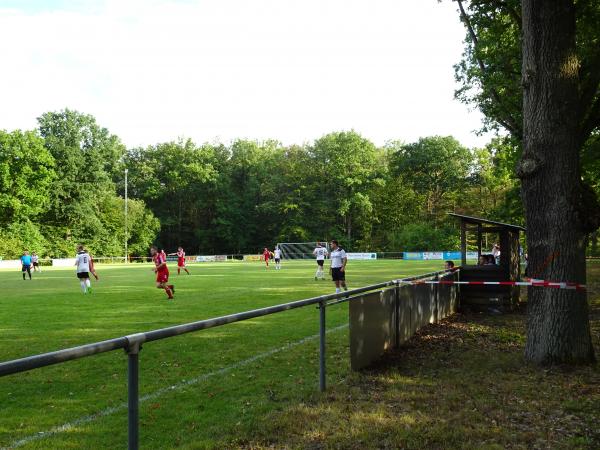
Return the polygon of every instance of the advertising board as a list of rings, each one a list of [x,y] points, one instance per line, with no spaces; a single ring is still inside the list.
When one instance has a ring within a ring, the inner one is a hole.
[[[377,254],[375,253],[358,253],[352,252],[354,253],[346,253],[348,259],[351,260],[372,260],[377,259]]]

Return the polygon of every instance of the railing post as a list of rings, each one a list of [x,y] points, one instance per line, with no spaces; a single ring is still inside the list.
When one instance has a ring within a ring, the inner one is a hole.
[[[439,323],[439,298],[440,286],[439,284],[435,284],[431,286],[435,289],[433,290],[434,300],[434,323]],[[439,282],[440,278],[439,274],[436,274],[434,280]]]
[[[394,348],[399,348],[400,336],[400,280],[395,280],[395,284],[394,313],[395,317],[394,318]]]
[[[126,337],[128,344],[125,350],[128,356],[128,450],[138,450],[139,446],[139,353],[141,349],[141,345],[145,340],[145,334],[141,333]]]
[[[320,344],[319,351],[320,349],[319,360],[319,383],[320,391],[323,392],[326,390],[326,365],[325,361],[326,333],[326,301],[321,301],[319,306],[320,320]]]

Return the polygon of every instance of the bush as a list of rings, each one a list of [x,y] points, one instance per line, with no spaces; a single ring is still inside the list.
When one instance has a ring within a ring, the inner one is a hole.
[[[457,231],[453,228],[448,226],[435,228],[432,224],[425,223],[408,224],[396,231],[389,234],[389,250],[406,251],[430,251],[451,250],[459,248],[460,242]]]
[[[3,259],[17,259],[22,255],[24,250],[35,252],[41,257],[46,257],[48,249],[48,243],[36,225],[28,220],[20,222],[12,223],[6,228],[0,230],[0,248],[2,253],[0,255]]]

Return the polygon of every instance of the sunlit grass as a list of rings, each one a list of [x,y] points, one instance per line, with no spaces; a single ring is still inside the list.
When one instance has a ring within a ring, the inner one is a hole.
[[[46,269],[31,280],[22,281],[19,271],[0,271],[0,281],[4,288],[0,301],[0,359],[7,360],[168,326],[257,308],[333,292],[331,281],[313,281],[316,264],[311,261],[284,263],[282,271],[268,270],[261,263],[205,263],[190,266],[191,275],[176,275],[173,269],[170,278],[176,286],[176,300],[168,303],[164,292],[154,288],[154,276],[150,265],[133,264],[129,267],[98,265],[99,282],[93,282],[93,295],[82,295],[73,269]],[[181,390],[166,393],[142,406],[142,441],[145,448],[164,448],[189,439],[209,443],[236,436],[241,428],[249,428],[254,421],[277,406],[314,394],[317,389],[317,340],[312,340],[218,376],[214,376]],[[122,404],[126,399],[126,358],[124,352],[113,352],[0,379],[0,399],[4,408],[0,420],[0,447]],[[141,354],[141,395],[150,394],[168,386],[226,368],[252,357],[318,333],[318,314],[314,306],[145,345]],[[126,411],[121,410],[75,426],[64,432],[29,443],[26,447],[118,448],[126,443]],[[355,287],[419,273],[440,269],[441,262],[351,261],[348,267],[348,284]],[[332,380],[348,371],[346,330],[331,333],[330,341],[338,345],[330,349],[330,376]],[[328,327],[335,327],[347,322],[347,308],[341,305],[329,310]],[[193,432],[189,438],[180,438],[180,425],[188,423]]]
[[[458,316],[425,328],[403,348],[369,370],[357,373],[349,371],[347,327],[331,331],[327,338],[328,390],[324,395],[318,392],[318,339],[301,340],[318,333],[318,312],[313,306],[144,345],[141,355],[141,408],[141,448],[413,448],[600,448],[600,375],[598,367],[542,370],[524,364],[525,315],[520,313],[489,317],[485,315]],[[315,281],[312,262],[285,263],[283,271],[268,270],[258,263],[217,263],[191,266],[192,275],[172,276],[177,288],[176,301],[167,303],[165,294],[154,287],[150,266],[98,266],[101,279],[92,296],[82,296],[71,270],[48,270],[31,282],[23,282],[18,272],[0,271],[0,280],[7,289],[0,299],[0,354],[4,360],[175,324],[237,312],[332,292],[332,282]],[[126,381],[126,355],[118,351],[0,379],[0,448],[68,423],[71,428],[28,443],[21,448],[124,448],[127,440]],[[352,261],[347,275],[351,287],[439,269],[440,262]],[[590,265],[589,290],[592,300],[592,330],[596,350],[600,352],[600,264]],[[347,324],[347,305],[328,308],[328,329]]]

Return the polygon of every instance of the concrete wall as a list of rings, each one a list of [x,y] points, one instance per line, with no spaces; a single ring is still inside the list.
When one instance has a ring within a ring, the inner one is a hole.
[[[0,269],[13,269],[18,270],[16,269],[21,269],[22,265],[20,260],[3,260],[1,261],[0,262]]]
[[[373,293],[366,294],[350,301],[349,313],[351,366],[354,371],[368,366],[381,357],[386,350],[400,345],[412,337],[419,328],[431,323],[435,323],[457,311],[458,305],[458,285],[453,285],[415,284],[417,285],[404,285]],[[450,273],[439,279],[458,280],[458,273]]]

